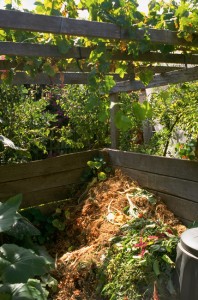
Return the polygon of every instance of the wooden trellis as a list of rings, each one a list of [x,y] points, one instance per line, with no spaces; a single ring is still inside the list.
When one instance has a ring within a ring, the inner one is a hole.
[[[144,39],[145,32],[149,35],[151,43],[160,44],[177,45],[187,49],[189,46],[198,47],[198,41],[188,42],[177,37],[177,33],[169,30],[143,29],[135,29],[131,37],[128,31],[114,24],[102,22],[97,22],[72,19],[63,17],[39,15],[17,11],[0,10],[0,28],[27,31],[69,35],[74,36],[80,36],[92,38],[114,39],[121,40],[140,41]],[[157,74],[148,87],[154,87],[174,83],[196,80],[198,79],[198,69],[192,66],[198,65],[198,54],[194,53],[185,55],[180,53],[170,54],[166,55],[158,52],[150,52],[142,54],[137,57],[118,51],[112,57],[113,60],[121,60],[146,62],[151,64],[150,68]],[[42,58],[52,57],[58,59],[63,58],[67,59],[74,58],[79,60],[88,58],[93,49],[82,47],[73,47],[64,55],[59,52],[58,47],[51,45],[24,43],[4,42],[0,42],[0,54],[15,56],[44,57]],[[87,81],[87,73],[82,73],[78,69],[75,73],[71,70],[64,72],[62,78],[57,74],[53,79],[54,84],[62,83],[69,84],[85,84]],[[17,72],[13,80],[14,84],[34,83],[37,84],[49,84],[49,78],[44,74],[39,74],[34,79],[30,78],[22,72]],[[134,90],[139,90],[146,87],[139,82],[135,81],[118,84],[113,88],[112,93],[122,91]],[[14,66],[1,60],[0,65],[0,69],[8,69]],[[176,64],[170,65],[152,66],[152,63]],[[19,71],[21,66],[17,66]]]
[[[144,29],[134,29],[132,36],[127,29],[110,23],[71,19],[65,17],[41,15],[17,11],[0,10],[0,28],[35,32],[50,33],[60,35],[68,35],[77,37],[100,38],[111,40],[143,41],[145,33],[149,35],[151,44],[162,44],[178,46],[182,47],[184,51],[189,49],[189,46],[198,49],[198,39],[192,42],[188,42],[183,39],[178,38],[177,33],[169,30]],[[146,86],[140,81],[132,80],[127,75],[122,81],[117,74],[113,74],[116,84],[110,92],[111,108],[111,123],[112,125],[115,111],[116,94],[120,92],[127,92],[162,86],[170,84],[198,80],[198,53],[194,50],[194,52],[186,54],[178,53],[163,54],[158,51],[147,52],[135,57],[124,52],[116,51],[112,56],[112,60],[118,60],[146,62],[155,74],[152,81]],[[57,60],[62,59],[69,59],[73,58],[77,60],[88,59],[93,48],[87,47],[73,47],[65,54],[61,54],[57,46],[44,44],[21,43],[5,41],[0,43],[0,55],[24,57],[39,57],[46,58],[50,57]],[[5,61],[0,61],[0,70],[8,70],[14,67],[16,72],[13,78],[13,84],[17,85],[24,84],[44,84],[48,85],[55,84],[86,84],[88,81],[89,67],[85,65],[85,71],[83,72],[75,65],[68,66],[67,70],[63,69],[53,77],[50,77],[46,74],[41,72],[33,78],[29,76],[24,72],[22,63],[17,65],[11,62]],[[111,124],[111,130],[112,144],[114,148],[116,147],[117,131]],[[142,66],[140,69],[146,68]],[[111,48],[106,50],[111,51]]]

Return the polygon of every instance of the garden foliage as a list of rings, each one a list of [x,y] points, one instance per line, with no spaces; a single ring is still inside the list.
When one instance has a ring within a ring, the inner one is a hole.
[[[135,218],[127,224],[122,227],[120,234],[111,240],[111,246],[105,259],[100,275],[100,279],[103,283],[101,292],[103,296],[107,296],[109,300],[136,299],[151,299],[153,295],[154,285],[157,285],[158,294],[160,299],[171,299],[177,294],[173,282],[173,277],[175,265],[176,250],[176,246],[178,242],[178,237],[176,231],[160,222],[155,222],[152,220],[141,218]]]
[[[56,280],[48,274],[55,268],[53,259],[50,257],[44,249],[33,243],[32,237],[40,234],[39,230],[35,227],[26,219],[19,214],[18,210],[22,200],[22,195],[17,195],[0,204],[0,216],[1,220],[0,229],[1,238],[0,253],[0,298],[3,300],[33,299],[42,300],[46,300],[49,293],[49,288],[56,288]]]

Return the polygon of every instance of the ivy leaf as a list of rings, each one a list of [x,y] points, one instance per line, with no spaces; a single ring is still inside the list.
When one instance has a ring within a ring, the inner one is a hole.
[[[140,121],[144,121],[146,118],[146,114],[145,110],[142,106],[141,103],[137,102],[135,102],[132,104],[133,112],[136,118]]]
[[[101,92],[105,93],[109,93],[109,92],[113,87],[115,84],[115,79],[114,81],[113,76],[109,75],[107,75],[106,74],[105,79],[103,83],[102,81]]]
[[[43,70],[46,74],[47,73],[48,76],[53,77],[54,77],[56,73],[54,69],[50,64],[46,63],[45,63],[43,67]]]
[[[146,113],[144,114],[146,114],[146,118],[148,119],[152,118],[153,112],[152,108],[148,101],[144,101],[142,104],[142,106]]]
[[[132,104],[133,112],[135,116],[139,121],[143,121],[147,119],[150,119],[151,118],[153,113],[152,108],[148,102],[146,101],[145,100],[142,104],[138,102],[135,102]]]
[[[115,124],[117,128],[123,131],[126,131],[130,129],[131,127],[131,121],[129,117],[125,115],[124,115],[122,111],[118,111],[115,116]]]
[[[124,78],[125,74],[127,74],[126,69],[127,68],[120,67],[116,69],[115,72],[117,74],[122,78]]]
[[[152,70],[147,69],[143,71],[141,71],[139,72],[139,76],[140,80],[145,84],[143,85],[147,85],[146,86],[152,81],[154,74]]]
[[[58,49],[61,54],[66,54],[69,50],[71,47],[71,46],[68,40],[64,39],[57,39],[57,45]]]

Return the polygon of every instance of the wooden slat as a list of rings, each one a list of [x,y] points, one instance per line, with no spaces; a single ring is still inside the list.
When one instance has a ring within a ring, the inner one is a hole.
[[[184,69],[184,67],[178,66],[151,66],[153,65],[145,67],[146,66],[141,66],[137,68],[136,67],[136,71],[144,71],[147,69],[151,70],[155,73],[163,73],[172,71],[176,70],[180,70]],[[11,68],[15,68],[16,71],[23,71],[24,69],[24,63],[18,64],[15,62],[5,61],[1,61],[0,59],[0,70],[10,70]],[[79,68],[79,67],[76,62],[69,64],[68,63],[67,67],[61,66],[59,67],[59,71],[62,72],[72,73],[77,72],[77,73],[82,72]],[[83,73],[87,73],[91,71],[91,70],[90,66],[83,64]],[[109,74],[114,76],[115,80],[120,82],[121,80],[120,76],[117,74]],[[127,75],[122,79],[126,81],[126,80],[130,78]]]
[[[115,150],[107,149],[106,151],[108,152],[110,160],[113,166],[129,168],[146,172],[150,172],[156,174],[173,177],[175,178],[188,179],[189,181],[193,181],[198,182],[198,164],[197,162],[178,159],[168,158],[166,157],[152,156],[144,154]]]
[[[126,29],[122,29],[118,26],[114,24],[101,22],[94,22],[82,20],[71,19],[62,17],[41,15],[27,13],[16,11],[0,10],[0,28],[7,29],[13,29],[27,31],[45,32],[49,33],[60,34],[64,34],[78,36],[95,37],[111,39],[128,40],[140,41],[144,39],[144,35],[145,33],[149,34],[152,43],[157,43],[188,46],[191,45],[198,45],[197,41],[191,43],[177,37],[177,33],[168,30],[142,29],[134,29],[133,34],[129,33]]]
[[[23,179],[36,177],[40,176],[44,176],[47,174],[51,175],[55,173],[64,172],[70,172],[71,170],[80,169],[87,165],[87,161],[93,159],[94,157],[98,157],[99,153],[97,150],[92,150],[76,153],[63,155],[58,157],[50,158],[44,160],[31,162],[27,163],[0,166],[0,183],[4,183]]]
[[[73,47],[69,49],[67,53],[63,54],[60,53],[57,46],[53,45],[43,44],[17,43],[18,42],[0,42],[0,51],[1,55],[20,56],[27,56],[31,57],[32,56],[62,58],[66,58],[85,59],[89,58],[91,52],[94,48],[77,47]],[[198,54],[177,54],[179,53],[171,54],[165,54],[157,52],[151,52],[143,53],[137,56],[133,56],[132,54],[128,54],[124,52],[119,51],[115,51],[112,55],[112,59],[115,60],[143,61],[150,62],[162,62],[167,63],[182,64],[186,65],[191,64],[198,64]],[[108,48],[107,51],[111,52],[113,50]]]
[[[118,51],[114,53],[113,54],[113,59],[116,60],[126,60],[137,61],[154,62],[165,63],[182,64],[186,65],[191,64],[198,64],[198,55],[196,54],[188,54],[172,53],[165,54],[158,52],[152,52],[141,53],[141,54],[137,56],[129,55],[124,52]]]
[[[198,67],[194,67],[186,70],[182,70],[170,72],[160,75],[155,75],[152,81],[146,86],[140,81],[126,81],[118,82],[115,87],[112,88],[111,93],[126,92],[135,91],[147,88],[151,88],[168,85],[169,84],[174,84],[191,81],[198,80]]]
[[[198,203],[197,194],[198,196],[198,186],[197,182],[190,181],[182,179],[155,174],[127,168],[121,167],[120,169],[126,174],[136,181],[144,188],[153,189],[151,190],[157,191],[178,197],[187,199]]]
[[[176,197],[166,194],[157,192],[156,194],[160,197],[167,206],[175,215],[181,219],[186,219],[192,222],[194,219],[194,221],[198,221],[198,203],[193,202],[185,199]]]
[[[74,84],[87,84],[88,82],[88,73],[79,72],[57,73],[52,77],[44,73],[38,73],[35,77],[31,77],[27,74],[24,72],[17,72],[13,77],[12,83],[13,85],[30,84],[36,84],[40,85],[42,84],[49,85]],[[2,80],[0,80],[1,84]]]
[[[57,203],[57,202],[61,200],[68,199],[71,194],[71,191],[78,187],[79,186],[75,183],[70,185],[57,187],[50,188],[42,190],[25,193],[23,193],[23,199],[20,208],[25,208],[40,205],[47,204],[53,202]],[[6,199],[1,199],[4,200]]]
[[[44,73],[39,73],[34,77],[29,76],[29,75],[24,72],[16,72],[14,76],[13,75],[12,83],[13,85],[32,84],[36,84],[40,85],[42,84],[47,85],[51,85],[72,84],[88,84],[88,79],[89,73],[85,72],[65,72],[57,73],[52,77]],[[117,74],[107,74],[112,76],[116,82],[120,81],[120,76]],[[0,78],[0,83],[4,82]],[[126,76],[125,81],[127,78]]]
[[[110,102],[110,130],[111,144],[111,148],[114,149],[118,149],[119,143],[119,131],[116,126],[115,124],[115,120],[116,114],[117,113],[119,109],[119,105],[118,103],[119,99],[118,98],[118,94],[111,94],[109,98]]]
[[[65,187],[71,184],[78,183],[82,174],[83,170],[83,168],[79,168],[81,169],[77,169],[65,172],[66,171],[52,174],[48,174],[41,176],[21,179],[21,180],[0,183],[0,199],[6,199],[11,196],[20,193],[24,194],[28,194],[33,192],[37,192],[53,188],[61,187]]]
[[[117,84],[111,89],[110,94],[114,94],[120,92],[125,92],[136,91],[147,88],[151,88],[168,85],[169,84],[173,84],[185,82],[193,81],[198,79],[198,67],[196,67],[186,70],[179,70],[166,73],[159,75],[155,75],[153,80],[146,86],[140,81],[135,80],[133,81],[126,80],[117,82]],[[16,85],[27,84],[44,84],[48,85],[55,84],[88,84],[88,77],[89,73],[81,72],[56,73],[54,77],[50,77],[46,74],[40,73],[33,78],[29,76],[24,72],[17,72],[13,77],[12,84]],[[116,74],[112,74],[116,81],[120,80],[119,76]],[[0,84],[2,81],[0,79]]]
[[[42,57],[66,58],[84,59],[88,58],[92,50],[91,48],[77,47],[73,47],[69,49],[67,53],[63,54],[60,53],[57,46],[54,45],[42,44],[18,43],[16,42],[0,42],[0,53],[5,55],[16,56],[26,56],[33,57],[37,56]]]

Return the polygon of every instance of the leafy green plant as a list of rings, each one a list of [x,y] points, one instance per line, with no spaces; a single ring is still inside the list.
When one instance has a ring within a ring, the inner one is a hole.
[[[198,131],[197,120],[198,107],[197,92],[198,86],[196,82],[192,83],[188,83],[171,86],[166,89],[160,89],[153,94],[151,98],[151,104],[153,112],[153,119],[154,123],[161,124],[161,129],[157,133],[159,138],[158,143],[158,154],[166,156],[172,139],[173,138],[177,139],[177,130],[183,130],[184,134],[187,138],[192,140],[197,138],[197,129]],[[175,155],[174,151],[172,151],[171,155]]]
[[[121,228],[120,235],[114,237],[111,242],[111,247],[107,254],[100,276],[102,286],[102,295],[107,297],[112,300],[114,299],[119,300],[126,298],[129,299],[152,299],[154,283],[156,283],[160,299],[166,299],[176,294],[173,284],[172,277],[174,270],[176,254],[176,246],[179,239],[177,234],[174,229],[167,226],[162,223],[147,219],[141,218],[135,218]]]
[[[5,238],[10,241],[14,237],[14,243],[5,243],[0,246],[0,298],[3,300],[16,299],[33,299],[46,300],[49,293],[47,289],[48,282],[43,279],[47,276],[52,282],[48,274],[54,267],[53,259],[42,249],[30,241],[31,236],[39,235],[41,233],[31,223],[20,214],[18,212],[22,199],[22,195],[16,195],[18,196],[12,197],[2,204],[0,201],[0,219],[1,217],[0,229],[2,243]],[[27,245],[25,245],[26,238],[28,241]],[[23,246],[15,244],[19,244],[23,243]],[[54,279],[54,287],[56,283]]]
[[[66,217],[62,209],[57,208],[53,213],[48,216],[47,216],[41,212],[38,208],[34,207],[33,208],[29,208],[24,210],[21,212],[23,216],[29,220],[32,224],[38,228],[41,234],[36,236],[34,236],[34,241],[41,245],[50,242],[53,237],[55,237],[57,230],[61,230],[60,231],[64,230]]]
[[[74,86],[66,86],[61,89],[61,93],[60,98],[57,102],[60,106],[64,113],[64,114],[68,116],[68,125],[64,126],[60,129],[61,133],[60,141],[65,142],[65,143],[70,151],[75,151],[99,148],[105,147],[110,144],[109,133],[109,104],[108,97],[102,96],[102,98],[93,96],[90,92],[88,86],[76,85]],[[60,94],[60,90],[58,88],[56,92]]]
[[[198,148],[198,144],[197,140],[193,139],[189,141],[188,141],[185,143],[180,143],[176,144],[175,150],[177,155],[180,157],[178,158],[193,160],[197,160],[198,158],[198,154],[196,150]]]
[[[0,131],[1,135],[0,142],[0,150],[1,154],[0,159],[2,164],[18,162],[25,162],[37,159],[41,157],[47,156],[47,147],[51,138],[50,134],[52,130],[51,123],[56,120],[56,115],[50,113],[47,109],[48,103],[41,94],[37,95],[38,89],[33,86],[29,89],[23,86],[17,87],[19,86],[10,87],[3,83],[0,88],[0,96],[1,100],[0,105]],[[36,99],[38,95],[38,99]]]
[[[94,158],[94,160],[92,161],[88,161],[87,164],[91,170],[93,177],[97,178],[98,181],[103,181],[107,179],[107,175],[111,170],[110,168],[106,166],[106,162],[102,159],[104,158]]]

